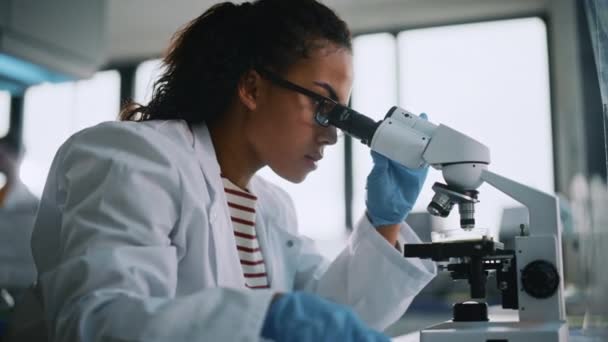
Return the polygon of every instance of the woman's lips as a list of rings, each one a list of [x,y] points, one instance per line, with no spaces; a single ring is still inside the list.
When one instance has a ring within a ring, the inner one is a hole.
[[[320,154],[313,154],[309,155],[306,155],[306,157],[316,162],[317,162],[323,158],[324,157]]]
[[[307,155],[306,154],[305,159],[309,167],[314,170],[315,169],[318,167],[317,164],[318,161],[322,159],[322,156],[320,155]]]

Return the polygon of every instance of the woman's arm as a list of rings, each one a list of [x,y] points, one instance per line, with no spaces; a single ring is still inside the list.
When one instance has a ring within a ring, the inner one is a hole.
[[[396,246],[398,239],[399,234],[401,227],[399,224],[392,224],[390,225],[385,225],[376,227],[377,230],[379,234],[383,236],[388,242],[391,246]]]
[[[312,291],[335,302],[351,306],[367,324],[381,331],[397,320],[407,309],[416,295],[432,280],[436,273],[434,262],[412,258],[406,258],[382,236],[364,215],[351,235],[347,245],[337,257],[328,265],[321,262],[313,241],[303,238],[299,264],[310,266],[301,268],[297,275],[296,289]],[[398,240],[409,243],[419,243],[420,240],[409,226],[405,223],[398,225]],[[316,262],[317,267],[310,267]]]

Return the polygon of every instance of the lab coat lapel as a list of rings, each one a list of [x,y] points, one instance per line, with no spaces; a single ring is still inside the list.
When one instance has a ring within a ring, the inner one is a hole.
[[[296,222],[291,222],[284,220],[280,220],[277,211],[277,206],[271,204],[271,198],[272,194],[265,185],[257,177],[253,177],[250,186],[251,190],[255,193],[258,198],[256,209],[258,213],[256,220],[256,230],[260,246],[263,252],[268,278],[270,285],[274,290],[287,292],[293,290],[295,277],[301,245],[299,238],[286,231],[282,226],[287,225],[296,225]]]
[[[197,125],[193,127],[195,153],[209,190],[209,205],[208,209],[209,223],[211,230],[211,237],[213,244],[215,255],[215,275],[218,282],[218,286],[233,287],[244,287],[245,281],[240,264],[229,211],[221,177],[221,172],[210,135],[206,125]]]
[[[273,255],[274,247],[269,245],[268,230],[268,223],[266,219],[269,215],[265,215],[265,209],[264,202],[265,198],[263,193],[259,187],[256,179],[254,176],[249,185],[251,190],[258,198],[256,205],[256,214],[257,212],[255,227],[258,240],[264,259],[268,282],[272,288],[276,288],[278,282],[275,275],[274,268],[274,264],[275,256]]]

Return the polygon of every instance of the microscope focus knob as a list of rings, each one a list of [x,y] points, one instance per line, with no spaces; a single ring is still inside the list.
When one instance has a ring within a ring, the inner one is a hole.
[[[534,298],[544,299],[553,296],[557,290],[560,282],[559,274],[555,266],[550,262],[543,260],[537,260],[530,263],[522,270],[521,279],[524,291]]]

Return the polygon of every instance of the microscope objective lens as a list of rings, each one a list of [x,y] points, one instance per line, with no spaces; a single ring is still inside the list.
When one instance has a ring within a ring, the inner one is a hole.
[[[460,222],[461,228],[468,230],[475,228],[475,222],[474,215],[475,211],[474,207],[474,203],[470,202],[460,202],[459,205]]]

